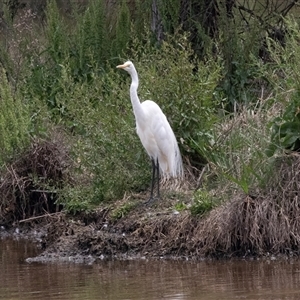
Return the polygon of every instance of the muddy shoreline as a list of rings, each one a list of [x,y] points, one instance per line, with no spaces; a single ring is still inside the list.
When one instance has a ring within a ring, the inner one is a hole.
[[[167,247],[166,237],[161,233],[161,239],[145,239],[137,238],[136,232],[143,229],[136,227],[136,223],[131,227],[126,229],[124,220],[99,228],[99,224],[93,222],[84,224],[82,217],[71,217],[60,213],[59,217],[62,223],[56,221],[44,222],[37,224],[17,225],[7,229],[2,226],[0,232],[0,239],[10,238],[11,239],[24,239],[32,241],[40,251],[39,255],[35,257],[27,257],[26,263],[70,263],[91,264],[106,260],[183,260],[187,261],[240,259],[247,260],[284,260],[299,259],[299,253],[290,251],[289,253],[269,253],[269,252],[257,254],[249,251],[243,255],[237,255],[233,253],[229,253],[216,255],[209,255],[197,254],[202,251],[196,247],[191,247],[189,242],[182,244],[178,247],[176,241],[174,241],[175,247]],[[164,216],[165,222],[170,222],[186,219],[186,223],[190,217],[186,216],[177,216]],[[60,230],[56,231],[59,226]]]
[[[160,240],[152,241],[148,241],[149,245],[141,245],[136,241],[136,237],[130,236],[130,232],[122,232],[121,229],[124,228],[124,220],[113,225],[104,226],[100,231],[95,222],[83,224],[84,217],[71,217],[60,212],[59,217],[65,226],[56,221],[16,225],[7,229],[2,225],[0,229],[0,239],[23,239],[32,241],[36,246],[40,253],[35,257],[27,257],[26,263],[68,263],[91,264],[98,263],[105,260],[182,260],[187,261],[220,260],[266,260],[270,261],[275,260],[288,260],[299,259],[299,253],[284,254],[280,253],[275,254],[269,253],[253,254],[250,251],[243,256],[231,254],[224,254],[217,256],[211,256],[197,255],[195,249],[192,251],[185,246],[177,249],[167,249],[162,246],[164,237]],[[182,217],[169,217],[172,221],[182,219]],[[60,232],[52,232],[59,226],[61,230]],[[157,247],[152,246],[157,243]],[[108,226],[112,226],[109,230]]]
[[[17,223],[8,229],[3,226],[0,232],[1,239],[7,237],[21,239],[31,239],[42,252],[36,257],[28,258],[26,262],[70,262],[90,264],[102,260],[117,259],[121,260],[136,259],[178,259],[183,260],[200,259],[192,249],[187,243],[188,235],[184,237],[178,231],[178,226],[194,228],[197,222],[193,225],[193,219],[188,211],[179,212],[173,209],[168,208],[168,201],[151,206],[146,206],[138,200],[134,205],[135,206],[126,216],[116,219],[114,207],[102,207],[88,213],[82,213],[75,216],[60,212],[32,221]]]
[[[263,252],[259,253],[249,250],[244,252],[238,251],[223,252],[218,250],[205,253],[205,246],[201,229],[208,220],[209,216],[201,218],[192,216],[189,211],[177,211],[172,208],[172,199],[149,207],[141,205],[142,201],[137,201],[131,211],[125,216],[115,219],[115,212],[113,206],[102,207],[88,213],[83,213],[76,215],[70,215],[60,212],[32,221],[17,223],[7,229],[2,225],[0,232],[0,238],[31,239],[41,251],[37,257],[27,257],[27,262],[57,263],[66,262],[90,264],[105,260],[135,260],[148,259],[181,260],[227,259],[265,259],[269,260],[282,259],[299,259],[299,252],[290,250],[284,253]]]
[[[242,191],[233,194],[232,198],[225,201],[203,215],[193,215],[188,207],[191,200],[192,194],[187,194],[179,199],[167,193],[160,199],[150,205],[144,205],[147,198],[146,194],[134,194],[128,195],[121,200],[105,204],[92,210],[75,214],[68,214],[62,211],[46,214],[29,216],[25,219],[17,219],[13,222],[8,222],[21,210],[16,208],[14,216],[11,210],[6,222],[1,222],[0,238],[5,237],[32,239],[41,248],[41,253],[38,257],[28,259],[28,262],[38,261],[43,262],[74,261],[72,262],[90,263],[106,259],[176,259],[193,260],[231,258],[253,259],[258,258],[270,258],[298,259],[300,254],[300,224],[299,220],[300,206],[298,199],[298,192],[300,188],[300,156],[296,155],[281,160],[278,169],[278,175],[272,179],[267,188],[263,189],[255,194],[246,194]],[[175,207],[183,207],[177,211]],[[35,202],[31,202],[33,208]]]

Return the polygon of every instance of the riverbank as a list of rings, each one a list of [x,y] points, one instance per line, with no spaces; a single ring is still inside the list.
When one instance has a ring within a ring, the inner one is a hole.
[[[142,194],[142,198],[131,201],[131,209],[124,216],[118,215],[118,207],[123,207],[128,199],[124,199],[116,205],[103,207],[73,216],[60,212],[45,216],[40,220],[30,220],[23,222],[7,231],[2,230],[2,236],[5,232],[12,236],[30,238],[38,243],[42,251],[38,257],[31,258],[27,261],[39,261],[43,262],[64,261],[84,262],[88,263],[105,259],[141,259],[145,258],[186,259],[195,259],[197,254],[195,242],[192,237],[198,225],[199,218],[191,216],[189,211],[178,211],[174,209],[175,199],[161,199],[150,205],[144,205],[145,200]]]
[[[1,235],[10,235],[16,237],[25,237],[35,240],[41,248],[41,253],[38,257],[28,259],[29,262],[36,261],[48,262],[69,261],[88,263],[106,259],[174,259],[197,260],[205,258],[228,258],[283,257],[288,258],[299,257],[300,227],[299,217],[300,213],[300,205],[298,201],[298,195],[300,180],[300,157],[297,153],[279,160],[276,175],[266,187],[252,194],[237,193],[229,200],[202,216],[194,216],[189,209],[175,210],[178,199],[168,196],[166,192],[161,199],[149,205],[145,205],[146,194],[132,195],[111,204],[100,206],[94,210],[73,215],[59,212],[17,222],[8,231],[2,226]]]

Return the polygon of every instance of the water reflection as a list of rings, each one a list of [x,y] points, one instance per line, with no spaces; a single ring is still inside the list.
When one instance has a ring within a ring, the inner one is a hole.
[[[201,262],[194,263],[190,262],[150,261],[107,261],[92,265],[68,264],[56,264],[26,263],[25,258],[36,255],[37,251],[32,244],[27,241],[0,240],[0,299],[81,299],[110,299],[114,300],[123,299],[203,299],[207,300],[224,299],[300,299],[300,261],[275,261],[263,262],[259,261]]]

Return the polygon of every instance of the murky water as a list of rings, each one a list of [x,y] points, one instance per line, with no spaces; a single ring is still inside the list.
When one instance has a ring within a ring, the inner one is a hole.
[[[56,264],[26,263],[25,258],[34,256],[38,252],[30,242],[22,240],[17,241],[7,240],[0,240],[0,299],[12,300],[17,299],[78,299],[82,300],[89,299],[110,299],[114,300],[123,299],[203,299],[207,300],[236,299],[300,299],[300,261],[257,261],[205,262],[135,261],[113,261],[90,265],[85,265],[70,263]]]

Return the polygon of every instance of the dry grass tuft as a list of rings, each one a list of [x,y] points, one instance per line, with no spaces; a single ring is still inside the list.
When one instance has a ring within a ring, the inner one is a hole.
[[[62,135],[56,133],[48,140],[34,139],[29,148],[23,155],[2,170],[2,174],[0,186],[0,222],[9,223],[49,213],[55,212],[60,209],[55,204],[57,197],[57,189],[62,188],[63,184],[69,180],[68,169],[70,162],[68,155],[68,150]]]
[[[203,254],[218,255],[222,254],[227,255],[236,255],[240,256],[249,255],[257,255],[269,252],[275,254],[281,253],[290,254],[299,251],[300,237],[300,202],[298,197],[300,189],[300,156],[296,153],[288,156],[277,158],[277,165],[274,171],[275,176],[269,182],[268,187],[261,191],[256,195],[247,195],[239,193],[232,198],[232,200],[212,211],[199,230],[199,245]]]

